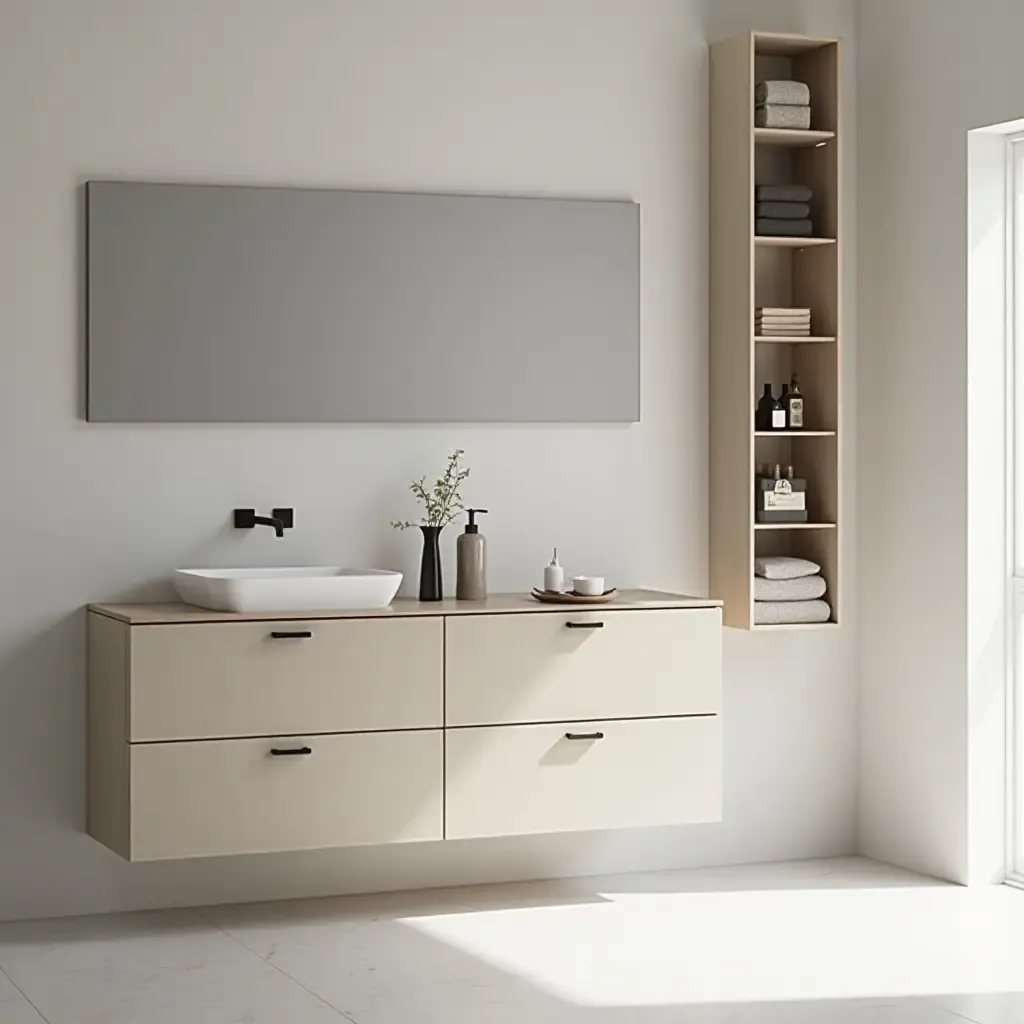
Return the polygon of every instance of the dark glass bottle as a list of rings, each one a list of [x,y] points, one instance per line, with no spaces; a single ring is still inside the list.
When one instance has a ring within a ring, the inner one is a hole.
[[[755,429],[759,431],[765,431],[771,429],[771,412],[774,401],[771,391],[771,383],[766,383],[763,387],[763,394],[758,403],[756,408],[755,423]]]
[[[788,393],[784,395],[784,403],[786,428],[792,430],[802,430],[805,424],[804,413],[804,397],[799,388],[797,377],[794,373],[791,378],[791,382]]]
[[[771,384],[766,382],[762,396],[758,403],[755,420],[755,428],[759,431],[769,431],[785,428],[785,411],[781,402],[773,397]]]

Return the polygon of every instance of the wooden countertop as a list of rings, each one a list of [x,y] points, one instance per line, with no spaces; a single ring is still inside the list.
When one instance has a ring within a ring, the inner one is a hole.
[[[524,594],[494,594],[481,601],[460,601],[451,598],[438,602],[424,602],[408,598],[398,598],[387,608],[327,611],[234,613],[209,610],[177,602],[142,604],[90,604],[89,611],[133,625],[149,625],[282,620],[308,620],[509,613],[550,612],[574,613],[648,609],[695,609],[721,607],[722,601],[651,590],[621,590],[613,601],[598,605],[562,605],[541,603]]]

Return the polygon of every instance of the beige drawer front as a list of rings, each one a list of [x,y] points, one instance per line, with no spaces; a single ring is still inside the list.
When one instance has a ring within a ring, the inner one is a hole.
[[[440,618],[407,618],[382,620],[272,621],[263,622],[143,626],[131,629],[130,738],[134,741],[213,738],[434,727],[442,725],[443,624]],[[305,638],[273,639],[273,632],[312,634]]]
[[[442,839],[443,740],[440,730],[273,739],[251,739],[136,745],[131,748],[131,860],[197,857]],[[308,745],[312,754],[273,756],[270,749],[299,749]]]
[[[446,839],[717,821],[721,818],[722,763],[720,718],[706,717],[452,729],[446,733]],[[600,731],[602,739],[568,739],[566,733],[584,735]]]
[[[721,709],[721,610],[578,611],[571,608],[555,612],[452,617],[446,620],[446,721],[448,725],[477,725],[715,713]]]

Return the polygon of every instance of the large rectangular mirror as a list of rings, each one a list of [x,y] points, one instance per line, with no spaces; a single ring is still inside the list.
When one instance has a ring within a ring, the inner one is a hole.
[[[639,420],[640,364],[639,206],[634,202],[108,182],[87,185],[88,419],[109,422],[627,422]]]

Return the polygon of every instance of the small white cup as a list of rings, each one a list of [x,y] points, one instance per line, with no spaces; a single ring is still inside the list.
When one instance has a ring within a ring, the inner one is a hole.
[[[601,596],[605,591],[605,581],[603,577],[589,576],[577,576],[573,578],[573,589],[575,593],[586,596]]]

